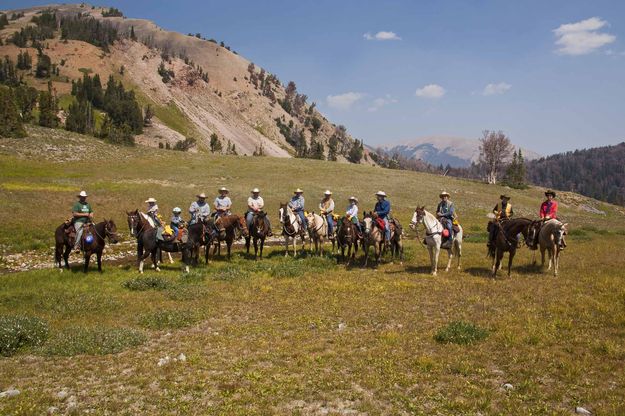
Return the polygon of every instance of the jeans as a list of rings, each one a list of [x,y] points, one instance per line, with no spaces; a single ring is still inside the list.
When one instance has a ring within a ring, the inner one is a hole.
[[[74,222],[74,226],[76,233],[75,243],[74,248],[79,250],[82,237],[84,224],[83,222]]]
[[[388,218],[383,218],[383,219],[385,227],[385,235],[386,241],[390,241],[390,224]]]
[[[307,220],[306,218],[303,210],[298,210],[297,213],[301,220],[301,222],[304,228],[308,228]]]
[[[254,215],[254,212],[252,211],[248,211],[246,214],[246,219],[248,230],[250,230],[251,229]]]
[[[453,221],[450,219],[448,219],[446,223],[446,227],[449,233],[449,239],[452,239],[453,237]]]
[[[333,232],[334,226],[334,221],[332,213],[328,213],[327,215],[326,213],[326,218],[328,226],[328,235],[331,236]]]

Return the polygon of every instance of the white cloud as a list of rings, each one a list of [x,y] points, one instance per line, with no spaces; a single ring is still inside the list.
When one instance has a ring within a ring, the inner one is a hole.
[[[390,40],[402,40],[402,38],[400,37],[395,33],[391,31],[380,31],[373,35],[372,34],[368,32],[363,35],[364,39],[369,40],[385,41]]]
[[[445,95],[446,91],[443,87],[437,84],[430,84],[416,90],[415,95],[419,97],[426,98],[439,98]]]
[[[597,17],[593,17],[588,19],[573,23],[563,24],[553,31],[557,38],[555,43],[558,47],[557,52],[566,55],[583,55],[591,52],[615,41],[616,36],[598,31],[609,23]]]
[[[348,110],[355,103],[364,97],[364,94],[356,92],[347,92],[347,93],[336,95],[329,95],[326,97],[326,101],[329,107],[340,110]]]
[[[482,93],[482,95],[486,96],[503,94],[508,91],[511,87],[511,85],[504,82],[499,82],[501,83],[493,84],[495,83],[490,83],[486,85]]]
[[[376,98],[368,109],[369,112],[374,112],[385,106],[398,102],[398,100],[387,94],[385,97]]]

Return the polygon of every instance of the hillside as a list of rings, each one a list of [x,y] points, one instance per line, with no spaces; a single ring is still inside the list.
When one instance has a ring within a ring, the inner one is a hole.
[[[404,142],[397,144],[391,144],[384,146],[383,150],[392,155],[396,153],[408,159],[418,159],[435,166],[441,165],[445,166],[449,165],[453,168],[461,168],[470,166],[474,162],[478,162],[479,156],[479,148],[480,144],[478,140],[455,137],[435,136],[427,136]],[[541,156],[532,150],[522,149],[526,160],[532,160]]]
[[[529,162],[527,166],[527,175],[530,182],[547,187],[557,188],[579,193],[590,197],[625,206],[625,142],[613,146],[609,146],[579,150],[554,155]]]
[[[215,135],[223,152],[251,155],[260,153],[268,156],[289,157],[334,158],[344,162],[355,142],[345,130],[334,125],[316,110],[314,103],[308,103],[306,95],[299,93],[294,83],[284,84],[268,71],[254,65],[222,42],[167,31],[146,20],[104,15],[108,9],[81,4],[44,6],[4,12],[9,16],[19,16],[0,31],[0,54],[16,61],[20,52],[28,52],[36,61],[37,51],[27,37],[34,27],[34,39],[43,38],[42,51],[50,58],[55,75],[49,78],[37,78],[33,76],[34,69],[22,72],[24,82],[41,90],[45,89],[49,79],[61,103],[71,101],[72,81],[81,79],[84,74],[99,75],[103,82],[111,75],[133,90],[144,112],[149,105],[155,115],[152,121],[136,139],[138,143],[155,147],[175,144],[189,136],[199,141],[194,151],[211,149],[211,135]],[[114,40],[101,45],[99,39],[92,40],[82,32],[66,35],[63,22],[79,21],[85,25],[91,18],[100,23],[102,28],[110,28]],[[32,19],[53,12],[62,30],[39,31]],[[27,40],[20,43],[12,40],[20,30]],[[330,156],[330,146],[334,149],[335,156]]]

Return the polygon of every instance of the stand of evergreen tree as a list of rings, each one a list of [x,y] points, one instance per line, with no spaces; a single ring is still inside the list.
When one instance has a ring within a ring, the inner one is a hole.
[[[65,128],[68,130],[83,134],[93,134],[95,126],[93,107],[90,101],[83,98],[78,100],[70,105],[68,111],[68,115],[66,119]]]
[[[22,120],[14,98],[13,91],[10,87],[0,85],[0,137],[23,137],[27,134],[24,129]]]
[[[39,91],[39,125],[45,127],[54,128],[58,127],[59,121],[57,116],[58,108],[56,98],[52,91],[52,85],[49,80],[47,91]]]
[[[522,154],[522,150],[520,148],[518,151],[514,151],[511,162],[506,170],[506,174],[504,179],[504,183],[508,186],[512,188],[521,189],[526,189],[528,186],[526,182],[526,168],[524,159]]]
[[[101,21],[91,17],[87,17],[81,14],[74,16],[62,18],[60,22],[61,34],[61,39],[74,40],[78,40],[87,42],[101,48],[108,53],[108,46],[118,39],[118,32],[116,26],[107,21]]]

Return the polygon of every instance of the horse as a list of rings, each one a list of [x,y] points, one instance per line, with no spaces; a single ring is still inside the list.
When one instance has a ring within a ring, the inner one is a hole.
[[[197,265],[198,263],[200,248],[209,244],[210,242],[210,237],[206,225],[202,222],[197,222],[187,226],[187,242],[189,246],[191,259],[190,260],[193,265]]]
[[[308,231],[310,239],[310,250],[312,251],[313,240],[314,241],[315,247],[315,253],[323,256],[323,247],[324,239],[328,233],[328,225],[324,218],[317,214],[313,211],[306,216],[308,224]]]
[[[296,241],[298,235],[301,239],[303,252],[305,244],[303,233],[303,229],[298,220],[298,217],[288,205],[284,203],[280,203],[279,214],[280,223],[282,224],[282,234],[285,238],[285,257],[288,256],[289,239],[293,238],[293,248],[294,256],[297,256]]]
[[[508,267],[508,276],[510,278],[512,262],[519,244],[518,235],[523,234],[526,244],[528,240],[529,231],[533,221],[527,218],[516,218],[501,222],[499,221],[490,221],[486,230],[490,233],[492,227],[500,227],[489,251],[488,254],[493,259],[492,276],[494,278],[501,265],[501,261],[505,252],[509,252]]]
[[[259,254],[259,248],[258,241],[260,241],[260,258],[262,259],[264,243],[266,238],[270,231],[266,219],[266,212],[260,211],[253,214],[251,228],[247,231],[249,231],[249,236],[245,237],[246,243],[246,251],[249,255],[250,247],[250,241],[253,240],[253,242],[255,253],[254,258],[257,259]]]
[[[118,243],[117,229],[113,220],[105,220],[96,224],[88,223],[83,226],[83,231],[80,246],[84,256],[84,267],[83,271],[87,274],[91,255],[95,253],[97,258],[98,271],[102,273],[101,261],[103,250],[106,244],[107,238],[112,245]],[[70,241],[70,237],[66,232],[66,224],[61,224],[55,231],[55,263],[62,271],[64,267],[69,269],[68,259],[74,243]],[[88,234],[94,237],[90,244],[87,241]],[[64,266],[62,265],[62,259],[64,262]]]
[[[211,234],[211,240],[214,244],[213,255],[217,252],[217,255],[220,255],[221,244],[222,240],[226,242],[227,252],[227,259],[231,260],[231,248],[234,240],[241,237],[237,233],[241,233],[245,238],[249,237],[249,233],[246,222],[245,217],[234,214],[219,216],[219,221],[215,222],[209,221],[208,229]],[[210,244],[207,244],[206,249],[206,259],[208,263]],[[211,233],[215,227],[216,224],[219,231],[216,236]]]
[[[393,259],[397,256],[400,260],[400,264],[403,264],[403,240],[402,242],[403,231],[402,227],[398,220],[394,218],[390,220],[390,226],[391,236],[390,245],[391,259]]]
[[[368,262],[369,247],[373,245],[375,254],[376,266],[380,262],[384,249],[384,231],[382,230],[375,224],[376,220],[371,212],[365,212],[363,221],[364,229],[361,245],[364,251],[364,267],[366,267]]]
[[[419,224],[423,224],[426,230],[425,242],[430,256],[431,266],[431,274],[436,277],[438,266],[438,260],[441,248],[443,227],[439,220],[422,206],[415,209],[410,225],[411,229],[415,229]],[[462,243],[463,235],[463,229],[459,225],[459,232],[455,233],[450,247],[446,249],[448,253],[448,262],[445,271],[449,271],[454,255],[458,257],[457,264],[457,269],[461,270]],[[417,231],[417,237],[419,240],[418,229]]]
[[[559,265],[559,260],[561,251],[564,244],[564,237],[567,233],[568,224],[560,222],[556,219],[552,219],[545,222],[540,229],[538,236],[542,262],[543,267],[545,263],[545,251],[549,255],[549,261],[548,270],[550,270],[553,262],[554,277],[557,276]]]
[[[347,261],[347,265],[349,265],[351,261],[355,259],[358,247],[358,237],[355,226],[350,219],[346,217],[342,217],[337,225],[337,230],[336,237],[338,248],[341,248],[341,257],[337,256],[337,263],[339,263],[341,259],[345,260],[345,248],[348,248]]]
[[[153,267],[156,271],[160,271],[157,260],[157,254],[159,250],[167,252],[182,252],[182,260],[185,265],[184,270],[188,273],[191,260],[191,244],[172,241],[163,241],[157,239],[157,230],[150,222],[147,215],[137,209],[134,211],[127,211],[127,221],[131,233],[137,240],[137,260],[139,272],[143,275],[144,262],[147,257],[151,257]]]

